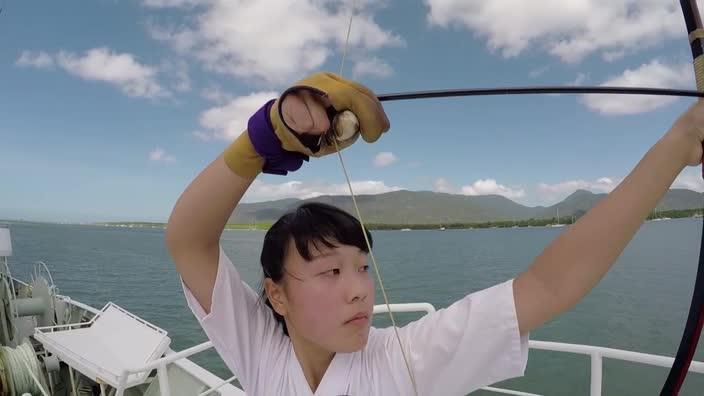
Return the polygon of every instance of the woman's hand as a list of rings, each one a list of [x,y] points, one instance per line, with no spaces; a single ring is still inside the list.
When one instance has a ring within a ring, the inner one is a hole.
[[[696,166],[702,163],[703,150],[702,143],[704,140],[704,100],[700,99],[694,104],[676,120],[669,132],[665,135],[664,139],[672,140],[679,149],[685,164],[691,166]]]
[[[353,144],[359,135],[367,142],[374,142],[391,127],[381,104],[375,94],[365,86],[332,73],[322,72],[314,74],[299,81],[284,92],[274,105],[270,113],[271,121],[283,148],[288,151],[301,153],[307,156],[321,157]],[[342,133],[340,125],[332,125],[350,112],[358,119],[354,133]],[[337,135],[337,144],[333,144],[331,138]]]
[[[294,131],[298,133],[305,133],[318,136],[324,134],[329,131],[331,125],[326,110],[330,105],[329,100],[326,98],[306,90],[301,90],[290,94],[285,97],[282,103],[282,111],[284,122]]]
[[[296,170],[311,156],[320,157],[348,147],[355,142],[360,134],[366,142],[374,142],[390,127],[388,119],[376,95],[364,86],[331,73],[316,73],[290,86],[278,99],[269,101],[249,119],[248,128],[224,153],[224,159],[230,169],[244,178],[254,178],[260,172],[283,175]]]

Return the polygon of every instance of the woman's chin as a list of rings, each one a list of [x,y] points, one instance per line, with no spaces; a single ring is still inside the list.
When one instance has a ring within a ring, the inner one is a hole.
[[[355,334],[351,336],[346,337],[344,341],[340,344],[336,351],[340,353],[352,353],[357,352],[363,349],[367,344],[369,335],[369,331],[367,327],[366,331],[360,332]]]

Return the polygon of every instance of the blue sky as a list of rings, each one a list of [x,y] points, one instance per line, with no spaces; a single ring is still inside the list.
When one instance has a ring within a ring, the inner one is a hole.
[[[0,210],[0,218],[81,222],[112,220],[164,221],[186,185],[242,131],[249,115],[267,99],[309,73],[320,70],[338,71],[352,2],[327,0],[274,1],[174,0],[51,2],[5,0],[0,18]],[[444,88],[573,84],[694,88],[684,22],[675,1],[663,0],[630,0],[565,2],[552,0],[357,1],[343,75],[360,81],[378,93]],[[692,99],[552,95],[402,101],[384,104],[392,127],[376,144],[358,143],[343,152],[357,193],[377,193],[395,189],[430,190],[476,195],[498,193],[526,205],[550,205],[580,188],[607,193],[625,177],[651,145],[661,137]],[[254,201],[347,192],[336,156],[313,160],[288,177],[266,175],[258,178],[245,200]],[[696,168],[687,168],[674,186],[704,191]]]

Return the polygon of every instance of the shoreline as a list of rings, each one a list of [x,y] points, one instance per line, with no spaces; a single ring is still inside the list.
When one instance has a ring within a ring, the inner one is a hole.
[[[528,219],[518,220],[499,220],[476,222],[405,224],[367,223],[366,227],[370,230],[378,231],[391,230],[395,231],[434,230],[439,231],[463,229],[512,228],[557,227],[569,226],[579,219],[570,215],[566,220],[554,218]],[[167,223],[153,222],[95,222],[87,223],[53,222],[0,219],[0,225],[29,224],[74,225],[108,227],[115,228],[166,229]],[[680,218],[704,218],[701,207],[695,209],[659,211],[655,217],[653,212],[643,222],[666,220]],[[228,231],[235,230],[246,231],[267,231],[273,223],[269,222],[250,224],[227,224],[223,230]]]

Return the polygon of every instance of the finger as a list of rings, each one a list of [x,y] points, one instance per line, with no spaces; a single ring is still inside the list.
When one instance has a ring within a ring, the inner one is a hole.
[[[325,107],[326,101],[321,96],[305,91],[303,93],[303,99],[307,107],[312,124],[308,132],[312,134],[319,135],[326,133],[330,127],[330,122]]]
[[[313,127],[313,121],[306,105],[305,101],[300,93],[293,93],[286,96],[283,100],[281,110],[285,124],[295,132],[300,133],[306,133]]]
[[[385,132],[389,130],[390,124],[382,106],[375,94],[368,88],[363,85],[350,80],[345,79],[333,73],[323,73],[328,78],[334,81],[342,88],[335,99],[336,109],[339,111],[346,109],[351,110],[357,117],[360,123],[360,129],[363,139],[368,142],[375,142]]]
[[[362,138],[367,142],[372,143],[379,139],[382,133],[388,131],[390,125],[387,116],[376,100],[363,96],[359,96],[356,101],[352,101],[351,106],[352,111],[357,117],[359,121]]]
[[[319,135],[324,133],[329,130],[330,124],[325,108],[328,102],[317,94],[304,90],[296,92],[292,93],[285,96],[282,103],[282,110],[284,121],[288,127],[298,134],[308,133],[309,134]]]

